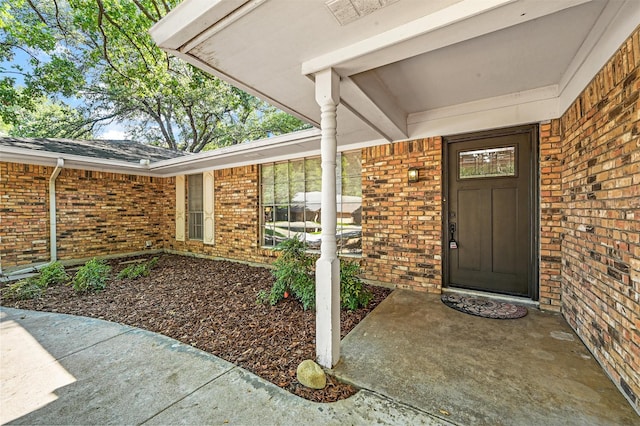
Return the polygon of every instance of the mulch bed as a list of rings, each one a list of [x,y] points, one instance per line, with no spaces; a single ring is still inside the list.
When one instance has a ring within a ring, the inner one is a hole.
[[[16,308],[79,315],[103,319],[145,329],[163,334],[232,362],[297,395],[316,402],[331,402],[352,396],[358,390],[329,376],[327,388],[320,390],[312,390],[304,387],[296,380],[296,368],[303,359],[315,359],[315,314],[313,310],[303,311],[299,302],[290,298],[272,306],[256,303],[256,296],[260,290],[269,291],[274,280],[269,269],[225,261],[218,261],[174,255],[161,255],[160,260],[149,276],[133,280],[119,280],[114,277],[128,264],[122,264],[126,259],[111,260],[112,278],[105,291],[95,294],[77,294],[67,285],[49,287],[45,295],[39,299],[17,301],[0,298],[0,305]],[[368,287],[375,295],[368,308],[341,312],[341,332],[342,338],[391,292],[388,288]]]

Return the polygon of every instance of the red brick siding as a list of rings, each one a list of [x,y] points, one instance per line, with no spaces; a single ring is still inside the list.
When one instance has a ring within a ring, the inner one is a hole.
[[[146,250],[146,241],[151,241],[151,249],[162,249],[164,245],[162,213],[164,203],[164,179],[144,176],[118,174],[104,172],[63,169],[56,181],[58,216],[58,257],[63,260],[125,253]]]
[[[362,181],[363,209],[362,224],[363,268],[367,279],[421,291],[440,292],[442,281],[441,255],[442,233],[441,208],[442,142],[440,137],[383,145],[364,149],[362,155]],[[407,170],[412,167],[420,168],[420,182],[408,183]]]
[[[562,290],[563,314],[605,369],[638,409],[640,405],[640,141],[640,31],[636,31],[597,75],[561,118],[564,132],[563,150],[564,166],[562,177],[565,237],[562,243]]]
[[[58,259],[65,260],[141,251],[146,249],[146,241],[152,241],[151,249],[164,249],[166,232],[163,217],[164,205],[168,202],[164,193],[165,179],[63,168],[56,180],[57,226],[57,247]],[[1,181],[0,185],[2,204],[0,211],[2,243],[0,247],[0,260],[3,268],[50,260],[49,229],[48,182],[54,167],[35,166],[12,163],[0,163]]]
[[[562,225],[562,193],[561,182],[562,160],[562,140],[560,120],[554,120],[540,125],[539,165],[541,173],[540,184],[540,235],[539,298],[541,309],[560,311],[561,305],[561,243],[563,230]]]
[[[169,240],[168,248],[173,251],[194,253],[209,256],[226,258],[255,263],[269,263],[273,255],[271,251],[260,249],[259,190],[259,165],[253,165],[214,171],[215,245],[207,245],[200,241],[187,239],[183,242],[175,241],[175,180],[172,187],[167,192],[173,198],[165,215],[166,219],[172,221],[167,228],[172,230]]]
[[[37,262],[44,262],[50,259],[49,248],[48,181],[53,169],[47,167],[23,164],[0,162],[0,266],[4,269],[9,267]]]

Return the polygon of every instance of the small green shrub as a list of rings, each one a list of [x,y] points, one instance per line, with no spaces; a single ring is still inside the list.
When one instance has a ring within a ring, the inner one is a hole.
[[[12,299],[20,300],[31,299],[40,297],[45,293],[46,289],[45,287],[41,286],[40,281],[37,277],[30,277],[16,282],[3,289],[3,296]]]
[[[372,299],[373,295],[372,293],[363,287],[363,283],[358,276],[361,272],[360,265],[356,262],[341,262],[340,275],[340,289],[341,307],[351,310],[355,310],[361,307],[366,307]]]
[[[121,271],[117,276],[118,279],[136,279],[142,276],[148,276],[152,268],[156,266],[159,260],[158,256],[154,258],[147,262],[138,264],[133,264],[128,266]]]
[[[268,293],[264,290],[260,290],[257,295],[256,298],[256,304],[266,304],[269,299],[269,293]]]
[[[93,258],[78,270],[72,281],[72,287],[77,292],[85,292],[90,291],[95,292],[103,290],[106,286],[111,269],[105,262]]]
[[[264,292],[259,293],[257,299],[258,303],[264,303],[267,299],[271,305],[275,305],[284,298],[285,292],[289,292],[302,303],[303,309],[315,308],[315,257],[306,252],[307,244],[294,237],[279,244],[276,249],[283,252],[273,265],[275,267],[273,274],[276,279],[268,295]],[[343,261],[340,268],[340,291],[341,307],[347,309],[354,310],[368,305],[372,298],[373,294],[365,289],[362,282],[358,277],[360,270],[359,264],[355,262]]]
[[[41,286],[46,287],[50,285],[55,285],[62,284],[67,281],[69,277],[65,270],[64,266],[59,262],[54,262],[42,268],[40,272],[40,276],[37,278],[40,282]]]
[[[27,278],[10,285],[3,290],[3,295],[9,298],[21,300],[41,297],[46,292],[46,288],[50,285],[56,285],[66,282],[69,278],[65,271],[64,266],[59,262],[54,262],[43,267],[40,271],[40,275]]]
[[[307,245],[296,236],[280,243],[275,249],[282,251],[281,255],[274,263],[274,269],[273,274],[276,280],[270,291],[269,298],[269,304],[274,305],[284,298],[285,292],[289,292],[301,302],[304,310],[315,307],[314,258],[306,253]]]

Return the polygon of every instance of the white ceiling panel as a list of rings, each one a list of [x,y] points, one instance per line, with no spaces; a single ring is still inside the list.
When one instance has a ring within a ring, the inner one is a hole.
[[[605,6],[605,2],[591,2],[482,36],[369,71],[377,76],[394,96],[401,107],[408,113],[414,113],[547,86],[558,83]],[[360,78],[356,74],[353,78],[358,84]]]

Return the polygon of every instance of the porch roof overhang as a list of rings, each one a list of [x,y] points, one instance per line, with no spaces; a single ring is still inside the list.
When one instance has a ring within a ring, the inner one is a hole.
[[[338,145],[350,144],[382,138],[391,141],[464,132],[541,121],[559,117],[626,38],[640,22],[640,2],[633,0],[432,0],[314,0],[298,1],[276,0],[185,0],[151,29],[151,35],[161,48],[208,72],[229,82],[316,126],[320,120],[320,111],[314,100],[314,74],[329,67],[340,75],[341,102],[338,111]]]

